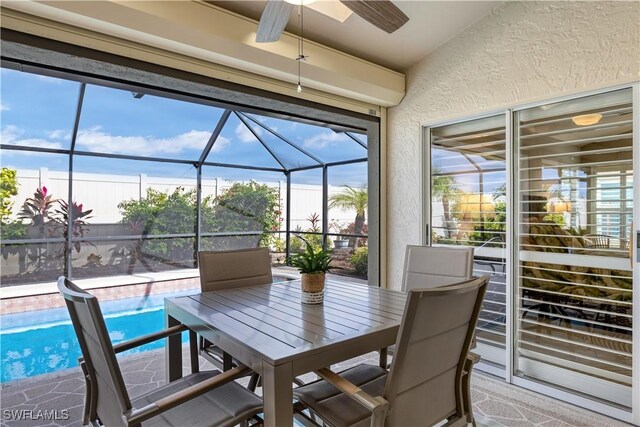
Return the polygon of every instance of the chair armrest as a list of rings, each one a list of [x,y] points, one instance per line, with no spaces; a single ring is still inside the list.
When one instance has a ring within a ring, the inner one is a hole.
[[[188,330],[187,326],[181,325],[177,325],[163,330],[119,343],[113,346],[114,350],[116,354],[122,352],[156,341],[163,338],[166,338],[172,335]]]
[[[469,360],[472,364],[476,364],[477,363],[481,360],[481,356],[475,353],[470,351],[467,355],[467,360]]]
[[[153,333],[129,340],[113,345],[114,352],[117,353],[123,352],[160,339],[188,330],[187,326],[181,325],[177,325],[166,329]],[[78,363],[82,366],[84,363],[84,357],[78,357]]]
[[[251,371],[247,366],[238,366],[199,383],[186,388],[173,394],[158,400],[141,408],[134,408],[125,415],[128,425],[136,425],[185,402],[230,382],[242,376]]]
[[[373,397],[352,383],[327,368],[323,368],[314,372],[320,377],[354,400],[367,409],[372,412],[372,426],[383,426],[385,422],[388,406],[388,402],[384,398],[379,396]]]

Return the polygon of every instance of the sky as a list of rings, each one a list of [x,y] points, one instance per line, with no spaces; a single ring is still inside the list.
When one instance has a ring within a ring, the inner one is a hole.
[[[223,112],[220,108],[148,95],[138,99],[131,92],[94,85],[87,85],[83,102],[76,143],[76,151],[108,153],[170,159],[198,160]],[[365,158],[367,154],[366,150],[343,133],[336,133],[327,128],[255,115],[251,117],[305,150],[310,156],[305,155],[256,123],[248,120],[249,128],[232,113],[206,160],[210,162],[276,168],[282,167],[253,134],[258,135],[286,168],[316,165],[315,157],[326,162]],[[60,149],[69,149],[81,83],[7,69],[0,69],[0,124],[2,144]],[[134,175],[143,173],[152,176],[187,178],[195,175],[193,165],[132,161],[94,157],[74,156],[74,170],[82,172]],[[62,155],[4,150],[1,159],[2,165],[19,169],[35,169],[46,167],[52,170],[68,170],[68,156]],[[367,180],[366,164],[329,168],[330,185],[365,186]],[[221,168],[210,168],[204,171],[229,180],[285,180],[284,175],[278,172],[256,172],[248,170]],[[319,184],[317,174],[293,173],[295,182]],[[366,144],[366,135],[356,136]]]

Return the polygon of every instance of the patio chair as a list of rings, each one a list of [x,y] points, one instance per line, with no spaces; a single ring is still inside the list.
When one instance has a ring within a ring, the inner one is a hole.
[[[585,242],[585,248],[599,248],[606,249],[610,248],[611,244],[611,238],[615,236],[613,236],[598,234],[587,234],[582,236],[582,238]]]
[[[407,245],[405,257],[405,263],[402,289],[406,291],[418,288],[434,288],[456,284],[462,281],[471,279],[473,274],[474,248],[470,247],[458,248]],[[463,402],[464,410],[469,423],[474,424],[470,392],[470,382],[473,366],[480,361],[480,356],[469,351],[462,379]],[[388,348],[387,354],[393,355],[395,348]],[[475,348],[476,344],[474,338],[471,348]],[[386,358],[383,354],[381,358]]]
[[[407,291],[416,288],[430,288],[454,284],[471,278],[473,273],[474,248],[470,247],[459,248],[419,246],[407,245],[406,252],[402,290]]]
[[[455,285],[428,289],[411,289],[409,293],[396,344],[396,353],[390,371],[374,365],[359,365],[337,374],[326,368],[315,372],[321,379],[293,390],[297,400],[297,418],[308,424],[314,424],[313,419],[302,412],[305,407],[325,423],[334,427],[353,426],[429,426],[446,419],[446,425],[466,425],[467,421],[463,406],[462,383],[467,357],[489,278],[484,276]]]
[[[268,284],[273,282],[270,254],[268,248],[249,248],[224,251],[199,251],[198,256],[201,288],[202,292]],[[214,344],[200,337],[199,342],[199,354],[223,371],[236,367],[240,364]],[[249,385],[250,390],[255,390],[259,380],[258,374],[253,373]]]
[[[81,363],[87,387],[83,417],[83,424],[118,426],[160,425],[165,426],[232,426],[240,423],[246,425],[248,420],[262,411],[262,400],[254,394],[233,381],[250,370],[246,366],[240,366],[223,373],[217,370],[193,373],[133,399],[129,397],[115,354],[188,330],[182,324],[162,331],[115,345],[111,343],[97,298],[80,288],[64,277],[59,277],[58,287],[65,300],[83,356]]]

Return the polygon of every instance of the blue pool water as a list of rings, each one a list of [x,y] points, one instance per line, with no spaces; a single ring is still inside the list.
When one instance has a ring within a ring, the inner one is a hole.
[[[19,313],[0,316],[0,353],[2,364],[1,383],[78,366],[77,360],[81,352],[66,308],[61,308],[23,313]],[[185,295],[197,292],[195,289],[190,291],[103,302],[101,307],[112,343],[116,343],[160,330],[164,328],[164,298]],[[131,354],[164,347],[165,340],[157,341],[128,351],[121,354]],[[185,331],[182,335],[183,342],[188,341],[188,335]]]

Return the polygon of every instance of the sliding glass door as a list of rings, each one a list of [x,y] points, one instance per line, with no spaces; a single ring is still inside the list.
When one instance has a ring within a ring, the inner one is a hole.
[[[640,422],[640,377],[631,373],[640,371],[637,355],[640,340],[634,337],[634,311],[634,273],[638,283],[637,261],[632,259],[634,247],[633,224],[638,225],[639,188],[633,188],[640,164],[640,126],[637,122],[640,87],[629,88],[511,110],[500,114],[425,128],[425,208],[426,230],[425,244],[467,246],[475,248],[474,274],[490,274],[490,285],[477,328],[477,351],[483,359],[479,369],[502,375],[509,381],[631,422],[629,411],[636,400],[634,422]]]
[[[478,352],[485,360],[503,369],[506,358],[506,331],[505,327],[506,313],[506,238],[508,229],[506,213],[507,201],[507,174],[505,126],[505,116],[501,114],[480,119],[430,129],[431,175],[430,186],[431,190],[430,205],[431,233],[430,238],[433,245],[471,246],[475,248],[474,275],[487,274],[491,276],[489,286],[477,328]]]
[[[517,259],[517,320],[515,373],[520,376],[548,382],[621,405],[631,407],[632,329],[632,271],[629,256],[633,202],[632,93],[629,89],[536,107],[516,112],[514,127],[519,159]]]

